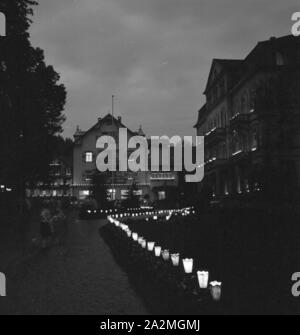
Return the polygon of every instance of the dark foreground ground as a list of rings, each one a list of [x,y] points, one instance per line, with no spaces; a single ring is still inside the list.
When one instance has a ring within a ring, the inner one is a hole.
[[[169,221],[161,220],[156,221],[130,220],[126,222],[130,229],[149,241],[154,241],[165,249],[175,253],[179,252],[182,258],[194,258],[194,266],[195,270],[192,276],[183,276],[183,266],[175,272],[170,262],[164,262],[161,256],[158,260],[153,254],[146,251],[127,237],[126,233],[112,224],[101,229],[101,234],[111,247],[116,259],[129,275],[134,286],[149,306],[151,311],[156,314],[254,314],[265,315],[300,314],[299,298],[293,296],[291,290],[293,283],[291,279],[292,274],[299,271],[299,242],[300,238],[299,219],[298,213],[292,210],[279,208],[271,211],[264,209],[254,211],[245,209],[232,211],[223,210],[210,215],[206,215],[187,217],[173,217]],[[196,269],[209,270],[211,280],[219,280],[223,283],[222,288],[222,300],[216,304],[211,304],[204,291],[199,290],[196,274]]]
[[[69,219],[69,228],[67,236],[61,245],[52,246],[49,250],[43,252],[34,247],[29,251],[25,248],[23,253],[19,251],[15,253],[13,258],[9,261],[3,251],[0,260],[0,271],[5,272],[7,279],[7,297],[0,297],[0,314],[75,314],[122,315],[147,314],[147,310],[130,285],[127,276],[116,263],[108,247],[98,233],[99,227],[103,225],[105,221],[78,221],[74,212]]]

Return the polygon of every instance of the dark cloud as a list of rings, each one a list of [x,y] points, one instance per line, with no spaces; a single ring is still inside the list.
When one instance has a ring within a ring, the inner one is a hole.
[[[112,93],[117,96],[116,113],[122,115],[126,124],[134,129],[143,124],[147,134],[190,134],[196,119],[196,113],[203,100],[202,94],[212,58],[244,57],[259,40],[290,33],[292,12],[297,11],[298,1],[258,0],[130,0],[39,0],[40,5],[37,9],[31,31],[33,43],[45,49],[47,61],[55,66],[60,73],[69,93],[66,111],[67,118],[65,135],[71,136],[77,123],[86,129],[100,116],[108,112]]]

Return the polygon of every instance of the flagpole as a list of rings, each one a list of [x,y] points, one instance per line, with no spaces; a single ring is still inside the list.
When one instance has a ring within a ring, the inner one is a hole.
[[[112,97],[112,126],[114,122],[113,119],[114,121],[114,100],[115,96],[113,94]],[[114,197],[114,189],[115,191],[114,184],[114,173],[112,170],[112,183],[113,197]],[[116,199],[112,199],[114,200]]]

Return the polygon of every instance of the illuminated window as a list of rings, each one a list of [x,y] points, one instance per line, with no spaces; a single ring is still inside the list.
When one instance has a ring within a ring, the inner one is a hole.
[[[165,200],[166,198],[166,192],[165,191],[162,191],[158,192],[158,199],[161,200]]]
[[[108,189],[107,192],[107,199],[110,201],[116,200],[116,190],[114,189]]]
[[[93,161],[93,153],[91,152],[86,152],[85,155],[85,162],[88,163],[92,163]]]
[[[134,190],[133,192],[134,196],[142,196],[142,190]]]
[[[129,196],[129,190],[127,189],[125,190],[121,190],[121,199],[124,200],[128,198]]]
[[[84,199],[85,199],[90,195],[90,191],[88,190],[82,190],[80,191],[79,192],[79,199],[83,200]]]

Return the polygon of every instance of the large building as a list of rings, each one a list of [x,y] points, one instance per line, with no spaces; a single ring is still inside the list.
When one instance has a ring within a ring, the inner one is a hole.
[[[27,197],[37,198],[41,198],[56,197],[54,198],[71,197],[72,195],[72,191],[71,187],[72,183],[72,162],[69,156],[64,156],[58,157],[51,161],[49,168],[49,173],[48,180],[35,183],[32,185],[27,185],[26,189],[26,193]]]
[[[119,128],[126,128],[128,141],[133,136],[141,136],[145,137],[142,127],[136,132],[130,130],[123,124],[120,117],[116,118],[109,113],[104,117],[98,119],[98,122],[87,131],[83,131],[78,127],[74,136],[75,142],[73,154],[73,183],[72,188],[74,196],[82,200],[92,195],[94,175],[97,171],[96,164],[96,159],[100,151],[96,146],[97,139],[102,136],[108,135],[114,138],[117,145],[117,162],[119,155]],[[178,186],[178,175],[173,172],[150,172],[132,172],[128,171],[124,172],[117,171],[108,173],[103,172],[104,180],[104,187],[107,189],[108,199],[112,201],[119,200],[126,200],[131,191],[144,202],[152,202],[156,200],[164,200],[167,195],[167,189]],[[128,149],[128,157],[133,152]]]
[[[205,177],[199,186],[199,191],[208,194],[216,201],[232,197],[241,199],[255,197],[259,194],[265,194],[269,200],[272,196],[283,199],[295,198],[300,186],[300,37],[286,36],[279,38],[272,38],[266,41],[259,42],[245,59],[213,59],[205,91],[206,103],[198,112],[198,120],[195,126],[198,136],[205,136]]]

